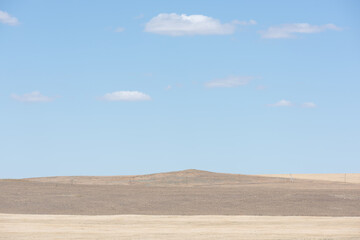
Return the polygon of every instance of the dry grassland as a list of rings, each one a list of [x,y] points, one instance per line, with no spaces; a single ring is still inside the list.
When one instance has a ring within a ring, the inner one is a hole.
[[[104,240],[117,239],[181,240],[186,239],[208,240],[213,239],[265,240],[302,239],[350,240],[360,239],[360,217],[301,217],[293,216],[289,217],[249,216],[166,216],[132,215],[98,216],[41,215],[0,214],[0,239],[15,240],[27,240],[34,239],[38,240],[59,239],[100,239]]]
[[[358,173],[346,173],[348,174],[340,173],[336,173],[334,174],[290,174],[269,174],[259,175],[257,176],[272,177],[285,178],[289,179],[292,177],[293,179],[314,180],[331,181],[345,183],[343,182],[352,183],[360,183],[360,174]]]
[[[136,176],[120,176],[98,177],[89,176],[79,177],[57,177],[30,179],[16,179],[0,180],[0,213],[17,214],[83,215],[228,215],[296,216],[360,217],[360,184],[299,179],[292,182],[285,178],[253,176],[249,175],[214,173],[204,171],[192,170]]]

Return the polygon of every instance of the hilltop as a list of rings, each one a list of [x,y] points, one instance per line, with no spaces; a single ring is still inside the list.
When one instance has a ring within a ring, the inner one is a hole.
[[[188,170],[160,173],[141,175],[115,176],[65,176],[49,177],[31,178],[21,179],[24,181],[50,183],[72,184],[89,185],[118,185],[157,186],[202,186],[225,185],[232,185],[248,183],[285,182],[289,180],[282,178],[272,178],[261,176],[257,176],[237,174],[219,173],[193,169],[188,169]]]

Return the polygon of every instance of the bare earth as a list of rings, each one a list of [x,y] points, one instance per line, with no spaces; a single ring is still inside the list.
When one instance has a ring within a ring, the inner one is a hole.
[[[59,239],[100,239],[104,240],[119,239],[175,240],[192,239],[200,240],[223,239],[230,240],[234,239],[243,240],[281,240],[285,239],[292,240],[300,239],[325,240],[358,240],[360,236],[360,217],[293,217],[239,216],[155,216],[133,215],[109,216],[79,216],[57,215],[30,215],[0,214],[0,239],[15,240],[25,240],[34,239],[38,240]]]

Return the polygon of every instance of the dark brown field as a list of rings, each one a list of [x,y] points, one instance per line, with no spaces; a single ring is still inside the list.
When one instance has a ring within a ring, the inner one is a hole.
[[[360,216],[360,184],[296,179],[292,182],[287,178],[266,177],[232,174],[224,174],[193,170],[138,176],[90,177],[61,177],[12,180],[0,180],[0,213],[33,214],[103,215],[133,214],[156,215],[256,215],[279,216]]]

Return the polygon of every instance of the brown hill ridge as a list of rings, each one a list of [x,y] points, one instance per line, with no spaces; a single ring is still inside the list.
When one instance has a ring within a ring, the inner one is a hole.
[[[290,179],[282,178],[258,176],[237,174],[219,173],[193,169],[189,169],[187,170],[178,171],[141,175],[110,176],[63,176],[51,177],[29,178],[23,179],[24,181],[39,182],[45,182],[63,184],[98,185],[122,185],[126,186],[130,185],[145,186],[200,186],[227,185],[246,184],[286,182]]]

